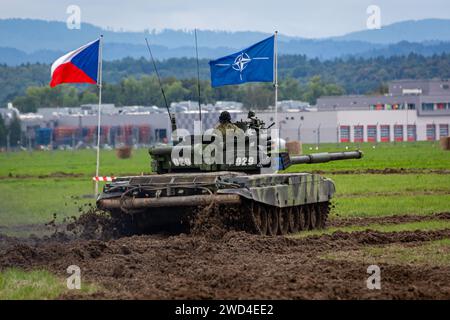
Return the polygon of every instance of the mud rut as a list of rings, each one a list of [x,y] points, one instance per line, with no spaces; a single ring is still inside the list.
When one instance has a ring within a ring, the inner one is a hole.
[[[81,267],[83,280],[99,284],[103,288],[90,298],[187,299],[207,298],[226,299],[319,299],[323,298],[340,299],[391,298],[422,299],[450,299],[450,267],[412,266],[385,264],[380,265],[382,272],[382,291],[371,291],[366,288],[367,264],[344,261],[327,260],[320,257],[330,252],[357,249],[367,245],[414,244],[450,237],[450,230],[385,233],[370,231],[349,233],[337,232],[331,235],[315,236],[302,239],[294,239],[283,236],[273,237],[224,230],[206,214],[202,223],[194,227],[190,235],[181,234],[175,236],[149,235],[115,238],[104,222],[105,217],[84,217],[89,223],[93,221],[104,227],[101,240],[83,239],[80,235],[72,236],[61,232],[47,239],[17,239],[0,236],[0,268],[17,267],[27,269],[42,268],[47,269],[62,277],[66,277],[65,269],[73,263]],[[368,224],[374,221],[359,221],[348,219],[344,224]],[[450,213],[433,216],[438,219],[449,219]],[[75,292],[60,298],[68,299],[78,298]],[[83,234],[84,238],[92,238],[94,234],[92,230]],[[397,218],[387,217],[386,223],[392,223]],[[398,221],[413,219],[399,216]],[[377,223],[383,223],[382,218],[377,218]]]

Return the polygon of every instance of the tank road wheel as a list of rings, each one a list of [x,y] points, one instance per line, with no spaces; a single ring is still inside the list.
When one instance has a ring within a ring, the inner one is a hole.
[[[304,217],[301,211],[301,207],[292,207],[291,210],[289,217],[289,231],[292,233],[296,233],[304,228]]]
[[[317,228],[320,229],[324,229],[326,225],[327,217],[328,219],[329,207],[329,202],[325,202],[317,205],[318,211],[318,219]]]
[[[279,208],[277,209],[279,225],[278,233],[282,235],[286,235],[289,231],[289,218],[291,215],[291,208]]]
[[[279,226],[278,217],[278,211],[276,207],[269,207],[271,208],[267,208],[267,226],[268,224],[267,234],[273,236],[277,235],[278,231],[278,224]]]
[[[316,211],[316,206],[312,204],[309,207],[309,230],[314,230],[316,227],[317,216]]]
[[[307,211],[304,206],[298,206],[297,209],[298,218],[299,228],[300,231],[305,230],[306,230],[307,226],[306,221],[306,217],[305,212]]]
[[[304,228],[301,230],[310,230],[311,228],[311,205],[304,205],[302,209],[304,218]]]
[[[322,227],[322,221],[323,221],[319,204],[312,204],[310,207],[310,230],[317,229],[321,229]]]
[[[255,204],[253,207],[254,226],[255,226],[256,233],[261,235],[265,235],[267,234],[268,226],[268,218],[267,211],[264,206],[259,204]]]

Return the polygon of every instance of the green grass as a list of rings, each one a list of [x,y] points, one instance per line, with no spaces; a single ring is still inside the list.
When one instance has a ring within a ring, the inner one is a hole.
[[[423,221],[407,223],[397,224],[371,224],[367,226],[356,226],[336,227],[332,227],[325,229],[321,230],[317,230],[303,231],[293,235],[290,237],[298,238],[302,238],[311,236],[327,234],[331,234],[338,231],[351,233],[352,232],[371,230],[382,232],[391,232],[412,231],[421,230],[426,231],[439,230],[450,229],[450,221],[444,220],[430,220],[428,221]]]
[[[356,217],[379,216],[397,215],[406,214],[427,214],[450,211],[450,175],[428,174],[407,174],[377,175],[369,174],[355,175],[351,175],[330,175],[336,185],[337,192],[334,200],[335,207],[332,211],[332,217]]]
[[[78,208],[84,204],[89,203],[93,203],[93,199],[87,199],[82,196],[93,196],[94,191],[92,182],[88,179],[76,178],[67,179],[6,179],[1,181],[0,186],[0,197],[2,204],[0,207],[0,226],[8,226],[29,224],[45,223],[51,221],[55,212],[60,223],[64,217],[66,217],[78,214]]]
[[[346,198],[336,198],[334,201],[335,207],[332,212],[333,216],[340,217],[355,217],[382,216],[408,214],[427,214],[450,211],[450,194],[444,195],[408,195],[378,196],[380,195]]]
[[[38,300],[54,299],[60,296],[61,294],[69,292],[66,286],[66,279],[60,279],[46,270],[25,271],[17,269],[8,269],[0,273],[0,300]],[[81,289],[75,291],[82,294],[89,294],[97,291],[96,287],[90,284],[86,285],[82,284]]]
[[[439,266],[448,267],[450,264],[450,239],[441,239],[443,240],[432,241],[412,246],[406,246],[395,244],[384,246],[368,246],[362,247],[356,250],[346,251],[339,251],[326,254],[322,258],[326,259],[351,261],[363,263],[367,265],[372,264],[383,265],[381,264],[417,265]]]
[[[31,153],[27,152],[0,153],[0,177],[6,177],[10,175],[18,175],[33,176],[46,175],[59,172],[73,174],[81,174],[91,177],[95,175],[96,157],[96,151],[92,149],[90,150],[66,151],[56,150],[51,152],[47,151],[36,151]],[[150,160],[147,149],[133,150],[132,158],[126,159],[121,159],[117,158],[114,150],[101,150],[101,175],[115,175],[146,172],[150,172]]]
[[[353,174],[349,175],[326,175],[335,182],[337,192],[336,196],[340,198],[344,196],[368,196],[376,194],[383,194],[402,193],[406,195],[413,193],[442,192],[446,192],[450,193],[450,175],[428,174],[399,174],[385,175],[363,174],[360,175]]]

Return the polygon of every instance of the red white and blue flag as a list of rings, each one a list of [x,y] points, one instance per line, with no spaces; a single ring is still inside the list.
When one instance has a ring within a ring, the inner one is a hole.
[[[63,83],[84,83],[97,84],[98,74],[100,38],[66,54],[55,61],[51,67],[51,79],[50,86],[53,87]]]

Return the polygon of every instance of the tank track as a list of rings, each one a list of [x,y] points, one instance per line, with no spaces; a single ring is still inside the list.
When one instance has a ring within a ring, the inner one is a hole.
[[[256,234],[273,236],[290,234],[308,230],[319,230],[325,228],[330,208],[330,202],[325,202],[284,208],[280,208],[259,203],[252,202],[247,204],[250,215],[250,222],[247,226],[245,231],[249,231]]]
[[[164,228],[152,226],[152,221],[148,219],[148,215],[139,213],[133,214],[124,214],[119,211],[110,213],[116,222],[116,227],[120,234],[127,236],[138,234],[160,233],[162,229],[169,233],[175,234],[180,233],[191,233],[196,226],[200,225],[202,229],[208,229],[213,225],[220,225],[221,228],[228,230],[243,231],[255,234],[271,236],[284,235],[309,230],[321,229],[325,228],[329,212],[331,207],[330,202],[324,202],[285,208],[280,208],[248,200],[238,207],[212,205],[207,208],[198,208],[190,212],[187,219],[176,224],[168,224]],[[185,207],[184,212],[189,211]]]

